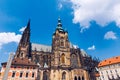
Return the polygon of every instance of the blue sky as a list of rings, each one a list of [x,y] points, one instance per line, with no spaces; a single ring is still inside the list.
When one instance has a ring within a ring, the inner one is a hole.
[[[83,49],[90,55],[98,57],[102,60],[111,57],[120,55],[120,13],[120,1],[118,0],[112,1],[114,0],[105,0],[107,1],[101,0],[48,0],[19,0],[10,0],[12,1],[6,0],[0,0],[0,54],[1,58],[0,59],[0,63],[3,62],[7,61],[10,52],[15,52],[20,38],[21,36],[21,29],[25,27],[28,21],[28,19],[31,19],[31,42],[36,43],[48,45],[51,45],[52,37],[52,35],[55,30],[57,24],[57,20],[60,15],[61,21],[62,19],[63,28],[67,30],[69,34],[69,39],[71,43],[78,46],[82,49]]]

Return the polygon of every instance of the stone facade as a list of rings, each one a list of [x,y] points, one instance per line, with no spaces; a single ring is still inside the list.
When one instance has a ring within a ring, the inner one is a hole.
[[[75,47],[71,44],[70,44],[68,36],[68,32],[66,31],[62,28],[62,24],[60,19],[58,19],[58,24],[56,29],[52,37],[52,46],[48,46],[39,44],[31,43],[30,40],[30,21],[29,21],[27,26],[23,33],[22,37],[18,46],[16,53],[12,62],[8,77],[8,80],[46,80],[93,80],[95,79],[91,79],[89,70],[88,69],[89,66],[86,65],[84,60],[89,57],[88,55],[79,48]],[[2,63],[2,68],[1,72],[3,72],[1,75],[3,75],[4,72],[5,71],[6,63]],[[22,74],[23,76],[21,77],[20,75]],[[89,64],[89,61],[88,62]]]

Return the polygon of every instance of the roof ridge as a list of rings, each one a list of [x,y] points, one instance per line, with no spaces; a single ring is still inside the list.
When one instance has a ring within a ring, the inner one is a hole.
[[[47,46],[51,47],[51,45],[42,44],[38,43],[32,43],[30,44],[40,45]]]

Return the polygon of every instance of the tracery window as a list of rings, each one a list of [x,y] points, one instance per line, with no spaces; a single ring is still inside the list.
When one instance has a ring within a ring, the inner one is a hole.
[[[72,54],[71,57],[71,66],[73,67],[77,67],[78,66],[78,62],[77,57],[75,54]]]
[[[64,71],[62,74],[62,80],[66,80],[66,73]]]
[[[21,57],[24,57],[23,53],[21,53]]]

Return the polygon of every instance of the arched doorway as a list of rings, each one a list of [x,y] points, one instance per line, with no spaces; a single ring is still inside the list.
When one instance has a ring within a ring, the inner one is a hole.
[[[62,80],[66,80],[66,72],[63,72],[62,75]]]
[[[80,76],[79,75],[78,80],[81,80]]]
[[[77,80],[77,77],[75,75],[74,80]]]
[[[84,77],[82,75],[82,80],[84,80]]]
[[[49,75],[47,71],[44,71],[43,74],[43,80],[49,80]]]

